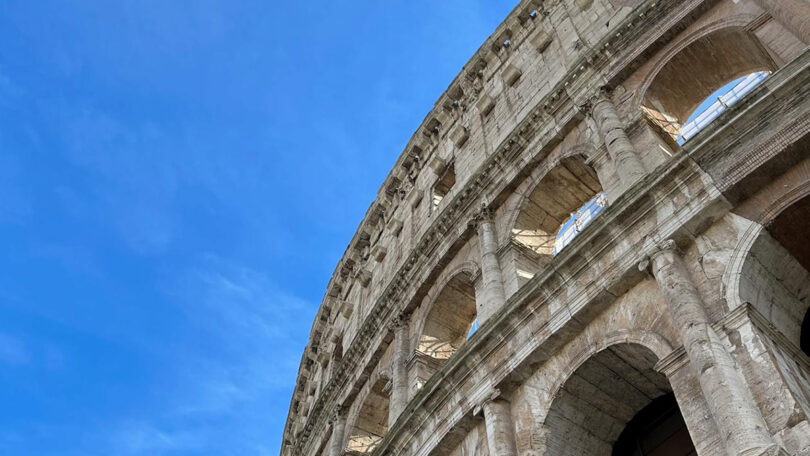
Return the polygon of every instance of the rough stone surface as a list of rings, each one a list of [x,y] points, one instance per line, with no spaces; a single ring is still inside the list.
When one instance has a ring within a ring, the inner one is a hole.
[[[810,327],[810,248],[810,60],[807,0],[523,0],[478,50],[427,115],[388,175],[330,280],[302,360],[284,434],[281,456],[360,455],[606,455],[660,396],[674,393],[686,440],[699,455],[810,455],[810,358],[800,345]],[[733,79],[757,71],[770,71],[769,78],[681,146],[674,135],[692,111],[713,91]],[[562,251],[553,249],[560,230],[572,214],[603,191],[608,203]],[[481,328],[469,331],[477,318]]]

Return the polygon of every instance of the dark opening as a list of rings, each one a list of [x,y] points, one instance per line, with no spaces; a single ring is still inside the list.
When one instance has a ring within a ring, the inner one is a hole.
[[[674,396],[671,392],[656,399],[643,409],[631,420],[614,445],[612,453],[613,456],[688,456],[697,454]]]
[[[773,238],[779,242],[804,268],[810,271],[810,242],[807,242],[808,235],[810,228],[810,197],[805,197],[792,205],[776,217],[768,229]]]

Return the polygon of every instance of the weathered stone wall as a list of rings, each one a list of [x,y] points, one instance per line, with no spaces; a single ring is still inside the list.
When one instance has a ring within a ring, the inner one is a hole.
[[[792,254],[767,235],[767,223],[810,188],[810,52],[804,23],[785,15],[785,7],[800,15],[808,10],[802,0],[681,1],[523,0],[476,53],[426,117],[389,174],[332,277],[305,352],[286,427],[282,455],[399,454],[465,455],[605,454],[636,413],[661,394],[672,392],[698,454],[810,454],[810,359],[797,347],[802,318],[810,305],[809,276]],[[770,78],[682,147],[670,134],[706,95],[732,78],[760,70],[772,71]],[[609,206],[557,255],[551,250],[558,230],[572,212],[604,190]],[[481,327],[466,340],[476,316]]]

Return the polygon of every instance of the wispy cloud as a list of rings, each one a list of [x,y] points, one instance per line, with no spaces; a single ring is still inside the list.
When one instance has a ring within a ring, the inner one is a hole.
[[[212,255],[207,255],[178,278],[168,277],[163,289],[169,301],[179,304],[197,331],[191,344],[176,353],[172,384],[160,393],[165,400],[159,409],[142,418],[134,418],[114,424],[105,447],[115,454],[185,454],[199,447],[212,453],[227,445],[229,454],[261,455],[274,454],[277,450],[268,447],[267,429],[280,429],[287,409],[290,389],[295,379],[303,343],[312,320],[313,305],[286,291],[262,272]],[[271,436],[270,442],[280,438],[280,434]]]
[[[207,255],[199,266],[188,271],[180,282],[169,292],[177,298],[193,321],[211,334],[219,348],[229,355],[236,356],[241,361],[230,369],[223,370],[203,363],[197,367],[206,372],[213,390],[221,391],[231,396],[238,396],[243,387],[269,389],[287,386],[290,382],[290,369],[296,372],[305,335],[311,322],[310,315],[316,306],[288,292],[275,283],[265,274],[245,266],[232,263],[212,255]]]

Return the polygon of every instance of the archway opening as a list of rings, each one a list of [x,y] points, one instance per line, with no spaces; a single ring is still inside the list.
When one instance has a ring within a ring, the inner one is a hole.
[[[581,230],[606,206],[607,202],[601,185],[595,172],[582,155],[577,155],[563,159],[543,177],[527,197],[512,229],[513,240],[542,256],[553,257],[572,241]]]
[[[762,315],[789,341],[810,356],[810,268],[810,245],[807,241],[807,233],[810,233],[810,195],[797,201],[783,211],[765,227],[753,243],[744,261],[739,280],[739,297],[741,302],[749,303]]]
[[[683,456],[695,454],[695,450],[676,402],[673,407],[671,387],[666,377],[653,368],[659,359],[649,350],[637,344],[618,344],[610,347],[591,357],[574,372],[557,392],[544,422],[545,454],[560,456],[606,455],[623,456]]]
[[[786,334],[801,348],[804,353],[810,356],[810,282],[810,243],[807,239],[810,228],[810,195],[793,204],[778,215],[767,227],[767,234],[780,245],[769,253],[763,248],[756,251],[763,258],[774,258],[769,263],[765,263],[770,277],[774,296],[771,300],[780,302],[790,306],[780,310],[784,315],[779,320],[783,326],[787,326]],[[767,239],[762,239],[763,243],[767,244]]]
[[[471,280],[471,276],[467,273],[459,273],[448,281],[437,297],[427,317],[418,345],[418,351],[436,360],[447,360],[465,342],[472,333],[476,319],[476,312],[475,291]]]
[[[345,449],[345,455],[363,455],[372,453],[383,439],[388,429],[389,399],[384,390],[386,379],[380,378],[370,389],[359,410],[358,414],[350,432]]]
[[[736,103],[765,79],[777,67],[756,36],[743,28],[732,27],[716,31],[694,41],[675,55],[661,68],[645,91],[642,106],[648,119],[673,141],[682,144],[708,125],[732,104]]]
[[[670,393],[656,399],[638,413],[627,425],[613,447],[612,456],[667,456],[671,455],[686,456],[696,455],[696,452],[674,395]]]

